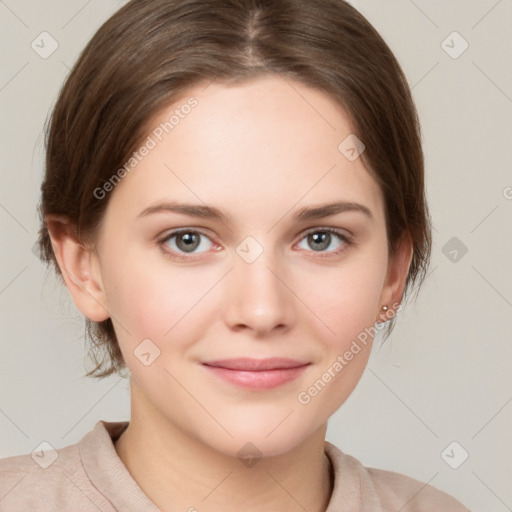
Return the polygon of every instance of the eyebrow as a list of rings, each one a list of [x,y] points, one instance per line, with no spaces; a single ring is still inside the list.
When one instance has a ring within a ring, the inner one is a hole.
[[[175,213],[202,218],[207,218],[226,222],[229,218],[229,216],[223,213],[217,208],[209,206],[175,202],[160,202],[154,205],[148,207],[139,214],[138,217],[143,217],[157,213],[167,213],[165,212]]]
[[[340,213],[352,211],[356,212],[360,212],[372,219],[373,217],[371,210],[367,207],[361,204],[352,202],[336,202],[314,207],[306,207],[297,211],[294,216],[295,219],[301,221],[317,219],[335,215]]]
[[[223,222],[228,222],[231,218],[231,216],[212,206],[183,203],[172,201],[170,202],[160,202],[145,209],[138,215],[139,218],[158,213],[176,213],[194,217],[211,219]],[[303,221],[319,219],[345,212],[360,212],[373,220],[373,216],[371,210],[367,207],[361,204],[353,202],[335,202],[313,207],[305,207],[297,211],[294,215],[294,220],[299,221]]]

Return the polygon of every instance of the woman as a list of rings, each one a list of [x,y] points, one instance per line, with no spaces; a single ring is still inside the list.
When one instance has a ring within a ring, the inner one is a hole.
[[[55,510],[241,510],[376,511],[469,510],[453,498],[421,482],[387,471],[367,468],[325,440],[327,421],[351,394],[366,366],[375,334],[385,327],[389,333],[406,294],[424,278],[430,255],[430,224],[424,189],[423,160],[417,116],[404,75],[386,43],[356,10],[341,0],[295,1],[217,0],[131,0],[99,29],[80,57],[62,89],[48,128],[46,174],[42,187],[40,244],[43,256],[62,277],[80,311],[85,315],[98,364],[88,375],[102,377],[126,369],[130,372],[131,422],[101,422],[78,443],[55,452],[5,458],[0,467],[8,491],[1,503],[6,511],[53,506]]]

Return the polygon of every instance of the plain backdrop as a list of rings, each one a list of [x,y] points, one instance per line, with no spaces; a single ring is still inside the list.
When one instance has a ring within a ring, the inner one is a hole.
[[[397,471],[431,484],[455,496],[472,510],[512,511],[512,388],[511,384],[512,270],[512,144],[511,0],[482,0],[478,1],[360,0],[353,3],[380,32],[398,58],[411,85],[423,127],[429,201],[434,225],[434,245],[430,273],[417,300],[405,308],[389,341],[375,344],[367,370],[355,391],[330,421],[327,439],[368,466]],[[46,271],[33,250],[40,221],[36,212],[43,169],[43,124],[73,63],[94,32],[123,2],[111,0],[53,0],[49,1],[5,0],[0,2],[1,66],[0,73],[1,137],[0,219],[1,231],[0,312],[1,316],[0,401],[0,457],[28,453],[45,440],[57,449],[76,442],[101,419],[113,421],[130,419],[128,380],[117,376],[98,381],[84,377],[86,367],[83,320],[66,291]],[[51,55],[44,59],[31,45],[45,31],[59,44]]]

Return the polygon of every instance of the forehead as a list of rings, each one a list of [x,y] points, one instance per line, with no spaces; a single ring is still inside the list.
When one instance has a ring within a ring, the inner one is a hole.
[[[192,88],[179,100],[164,108],[149,121],[146,139],[152,147],[115,189],[108,209],[122,205],[126,214],[138,213],[151,203],[171,199],[219,206],[228,213],[274,217],[292,207],[341,200],[364,203],[377,213],[382,207],[381,191],[359,158],[350,162],[338,147],[353,131],[350,118],[334,100],[322,92],[284,78],[269,76],[238,84],[213,83]]]

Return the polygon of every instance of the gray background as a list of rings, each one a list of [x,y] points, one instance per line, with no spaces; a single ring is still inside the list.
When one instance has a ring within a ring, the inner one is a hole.
[[[413,89],[423,127],[428,193],[435,231],[431,271],[419,298],[402,312],[396,329],[385,345],[375,344],[367,371],[350,399],[330,420],[327,439],[368,465],[403,473],[445,490],[474,510],[512,511],[512,407],[511,364],[512,274],[512,193],[511,152],[512,73],[510,68],[512,0],[451,1],[361,0],[352,2],[382,34],[398,58]],[[43,166],[42,125],[71,66],[94,32],[124,2],[109,0],[54,0],[50,1],[0,0],[2,62],[0,70],[1,140],[0,216],[1,236],[0,304],[2,356],[0,360],[0,457],[28,453],[45,440],[57,449],[76,442],[101,419],[112,421],[129,419],[129,381],[116,376],[99,382],[85,377],[83,322],[68,293],[45,270],[33,251],[38,228],[37,206]],[[59,43],[55,52],[43,59],[31,46],[45,30]],[[459,465],[466,450],[470,457],[455,470],[447,464]]]

